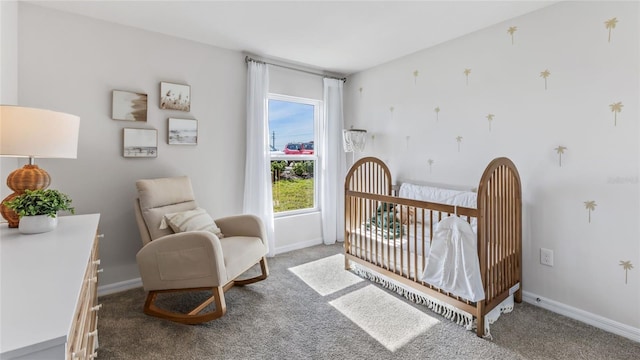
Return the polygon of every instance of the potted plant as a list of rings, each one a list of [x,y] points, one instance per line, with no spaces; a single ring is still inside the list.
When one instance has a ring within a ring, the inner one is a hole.
[[[68,211],[74,215],[75,209],[70,206],[72,201],[69,196],[54,189],[40,189],[38,190],[25,190],[24,193],[8,201],[4,202],[4,205],[10,208],[20,217],[19,227],[19,231],[24,234],[32,234],[45,232],[53,230],[57,225],[57,215],[58,211]]]

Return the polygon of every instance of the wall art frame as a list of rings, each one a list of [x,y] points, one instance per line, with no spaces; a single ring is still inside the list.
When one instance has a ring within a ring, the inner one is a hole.
[[[189,112],[191,104],[190,86],[188,85],[165,82],[160,82],[160,109],[166,109],[177,110]]]
[[[198,141],[198,121],[195,119],[168,118],[168,136],[167,140],[169,145],[197,145]]]
[[[112,90],[112,120],[118,120],[144,122],[148,121],[147,120],[148,98],[147,94],[120,90]]]
[[[123,128],[123,156],[126,158],[156,158],[157,156],[158,145],[157,134],[157,129],[126,128]]]

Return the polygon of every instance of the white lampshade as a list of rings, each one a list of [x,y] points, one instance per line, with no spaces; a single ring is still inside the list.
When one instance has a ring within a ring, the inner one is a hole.
[[[343,147],[345,152],[360,152],[364,151],[365,146],[366,142],[366,135],[367,131],[362,129],[343,129]]]
[[[25,107],[0,105],[0,156],[17,157],[29,157],[29,163],[9,174],[6,184],[14,192],[6,197],[0,204],[0,213],[7,221],[10,228],[19,227],[19,216],[4,204],[18,196],[26,190],[35,190],[47,188],[51,181],[50,175],[44,170],[35,165],[34,158],[76,158],[79,133],[79,117],[63,113],[46,110]]]
[[[79,127],[80,117],[64,113],[40,109],[15,106],[0,105],[0,156],[40,158],[76,158],[79,133]]]

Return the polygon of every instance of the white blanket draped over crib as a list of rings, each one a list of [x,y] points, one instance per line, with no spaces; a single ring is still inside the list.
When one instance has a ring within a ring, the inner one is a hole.
[[[422,280],[441,289],[466,299],[476,302],[485,298],[480,272],[477,250],[477,238],[469,223],[455,216],[451,216],[444,219],[437,224],[429,253],[425,263],[425,269],[422,276]]]

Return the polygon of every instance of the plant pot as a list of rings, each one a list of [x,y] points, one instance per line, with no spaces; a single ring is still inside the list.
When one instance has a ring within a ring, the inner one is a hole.
[[[19,227],[19,232],[23,234],[33,234],[42,233],[54,230],[59,222],[57,217],[52,218],[47,215],[37,215],[35,216],[24,216],[20,218]]]

